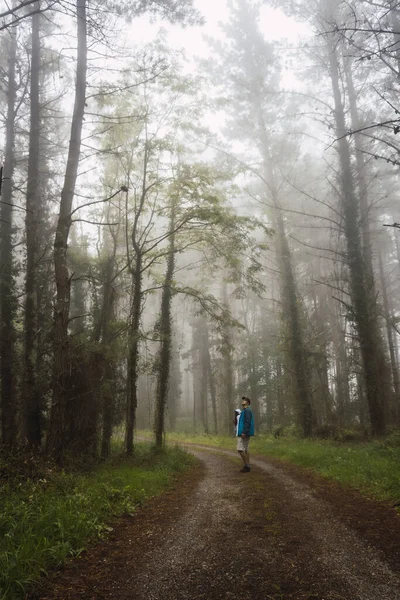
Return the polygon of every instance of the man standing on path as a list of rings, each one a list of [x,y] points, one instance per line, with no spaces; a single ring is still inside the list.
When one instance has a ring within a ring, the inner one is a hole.
[[[250,407],[251,402],[249,398],[242,396],[242,410],[240,414],[237,433],[238,440],[237,443],[237,449],[243,461],[244,465],[240,472],[250,472],[250,463],[249,465],[250,458],[248,449],[250,437],[254,435],[254,419],[252,411]]]

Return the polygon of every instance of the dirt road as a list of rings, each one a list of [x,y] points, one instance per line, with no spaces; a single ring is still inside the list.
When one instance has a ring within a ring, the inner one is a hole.
[[[34,597],[44,600],[105,600],[208,600],[233,598],[240,600],[400,600],[400,519],[393,508],[371,501],[294,467],[259,458],[252,461],[252,473],[239,473],[239,460],[234,453],[191,448],[202,463],[199,468],[179,482],[175,489],[155,500],[132,518],[125,517],[117,522],[111,535],[79,560],[73,561],[49,588]]]

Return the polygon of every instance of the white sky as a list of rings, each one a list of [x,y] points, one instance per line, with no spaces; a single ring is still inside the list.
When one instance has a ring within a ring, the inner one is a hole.
[[[227,19],[228,11],[226,0],[195,0],[195,4],[206,20],[205,25],[201,26],[183,28],[179,25],[169,26],[164,23],[163,28],[167,33],[169,42],[175,49],[185,48],[188,57],[195,56],[205,56],[208,52],[208,45],[204,36],[221,37],[221,31],[219,24]],[[263,5],[261,12],[260,25],[266,39],[270,41],[286,39],[290,45],[295,45],[300,36],[309,36],[309,31],[306,25],[286,16],[282,11]],[[132,27],[132,38],[137,42],[147,42],[152,40],[160,27],[160,23],[151,25],[145,16],[144,18],[133,20]]]

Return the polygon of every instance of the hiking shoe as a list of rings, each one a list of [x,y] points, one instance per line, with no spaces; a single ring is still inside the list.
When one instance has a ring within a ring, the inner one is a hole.
[[[241,472],[250,472],[251,468],[250,470],[250,466],[246,466],[248,465],[244,466],[240,471]]]

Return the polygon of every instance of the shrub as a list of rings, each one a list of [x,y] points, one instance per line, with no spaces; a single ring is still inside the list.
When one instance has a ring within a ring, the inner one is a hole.
[[[338,437],[338,430],[337,426],[330,424],[326,423],[319,426],[315,429],[315,437],[321,439],[337,439]]]

